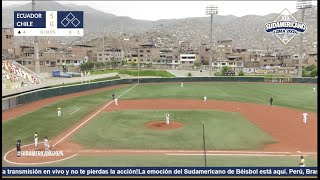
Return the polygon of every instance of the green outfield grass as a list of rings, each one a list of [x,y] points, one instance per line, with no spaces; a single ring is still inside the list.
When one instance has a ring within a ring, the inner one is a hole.
[[[90,155],[80,155],[64,161],[43,165],[42,166],[52,166],[57,167],[61,166],[86,167],[204,167],[204,155],[188,156],[160,155],[121,155],[98,155],[94,156]],[[213,167],[281,167],[297,167],[301,157],[287,156],[268,156],[270,157],[262,156],[219,156],[207,155],[207,165]],[[317,158],[310,156],[311,157],[305,156],[306,163],[306,167],[317,167]],[[31,165],[34,166],[39,166],[41,165]]]
[[[77,132],[71,137],[71,141],[80,144],[84,147],[89,148],[113,148],[136,149],[203,149],[203,140],[202,122],[205,126],[206,132],[205,136],[207,149],[216,150],[228,150],[259,149],[264,147],[264,145],[276,142],[266,133],[241,116],[239,113],[219,111],[209,110],[148,110],[128,110],[120,111],[108,112],[101,114],[88,124]],[[170,118],[184,124],[184,126],[180,128],[172,130],[157,130],[145,128],[144,124],[151,121],[165,119],[166,112],[170,112]]]
[[[162,84],[140,84],[119,99],[135,99],[158,98],[197,99],[202,99],[204,95],[209,99],[214,99],[232,101],[248,102],[268,105],[270,96],[274,97],[274,105],[302,109],[309,111],[317,112],[317,93],[313,93],[312,89],[316,84],[276,84],[266,83],[221,83],[217,82],[207,83],[189,83],[185,82],[185,86],[181,89],[180,83]],[[107,101],[111,100],[111,95],[113,92],[118,95],[131,87],[120,88],[109,91],[78,97],[60,101],[24,115],[2,123],[2,156],[9,150],[15,147],[15,143],[17,139],[22,139],[22,145],[33,143],[33,139],[34,131],[39,131],[40,142],[45,135],[50,138],[54,137],[68,128],[80,120],[91,112],[95,111],[101,105]],[[67,117],[57,118],[56,113],[58,105],[63,108],[63,113],[70,113],[79,108],[80,110]],[[108,132],[107,128],[103,131]],[[111,123],[107,119],[106,122]]]
[[[316,112],[317,110],[317,94],[313,92],[313,88],[317,85],[307,84],[282,84],[260,83],[239,83],[235,82],[231,83],[214,82],[210,83],[191,83],[185,82],[183,88],[180,87],[180,83],[162,84],[141,84],[135,88],[122,99],[131,99],[166,98],[189,99],[203,99],[204,96],[207,96],[208,100],[212,99],[230,101],[249,102],[268,105],[271,95],[274,99],[273,104],[275,105],[300,109]]]

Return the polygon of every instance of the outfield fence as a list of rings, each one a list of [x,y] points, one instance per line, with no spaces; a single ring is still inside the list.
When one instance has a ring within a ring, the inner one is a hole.
[[[10,95],[2,98],[2,111],[6,110],[25,104],[33,102],[39,100],[56,96],[64,95],[74,93],[85,91],[112,86],[124,84],[133,84],[138,82],[141,83],[152,83],[175,82],[270,82],[266,81],[265,77],[242,77],[236,76],[228,77],[224,77],[186,77],[164,78],[137,78],[127,79],[113,80],[94,82],[89,83],[64,86],[42,89],[35,90],[28,92]],[[317,83],[317,78],[292,78],[287,82],[300,83]]]

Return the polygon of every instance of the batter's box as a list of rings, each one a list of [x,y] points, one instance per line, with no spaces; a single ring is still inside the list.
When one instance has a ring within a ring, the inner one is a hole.
[[[76,17],[71,13],[70,13],[65,17],[70,21],[71,21]]]
[[[70,21],[66,18],[64,18],[61,22],[61,24],[65,27],[69,25]]]
[[[76,17],[71,23],[76,27],[80,24],[80,22]]]

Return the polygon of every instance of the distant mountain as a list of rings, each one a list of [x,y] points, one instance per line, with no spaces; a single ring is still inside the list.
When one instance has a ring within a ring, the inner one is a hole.
[[[188,40],[194,45],[208,41],[210,27],[210,17],[202,17],[178,19],[166,19],[155,21],[138,20],[123,16],[116,16],[116,15],[99,11],[88,6],[82,6],[71,4],[63,5],[54,1],[37,1],[36,6],[37,10],[54,11],[60,11],[73,10],[84,11],[84,26],[85,34],[104,32],[124,33],[137,35],[146,34],[143,32],[153,32],[168,35],[166,36],[174,37],[178,40]],[[274,13],[265,16],[249,15],[241,17],[237,17],[232,15],[225,16],[215,15],[213,18],[213,35],[215,40],[232,39],[237,47],[248,48],[264,48],[270,45],[279,46],[283,45],[273,36],[264,32],[264,24],[274,20],[278,14]],[[307,9],[306,12],[305,20],[308,26],[308,31],[309,35],[306,36],[310,43],[317,40],[317,7],[313,6],[311,9]],[[13,27],[13,12],[17,10],[23,11],[27,10],[31,10],[31,2],[24,5],[18,5],[3,7],[2,12],[2,27]],[[299,41],[295,37],[289,44],[295,44]],[[300,15],[296,12],[292,15],[300,20]]]

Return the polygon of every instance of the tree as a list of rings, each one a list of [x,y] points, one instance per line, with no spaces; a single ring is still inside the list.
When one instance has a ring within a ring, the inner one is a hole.
[[[118,65],[118,64],[115,58],[113,56],[111,59],[111,63],[112,69],[116,68]]]
[[[92,70],[93,66],[94,68],[94,63],[90,61],[84,63],[83,62],[80,66],[81,71],[87,71]]]
[[[127,64],[127,61],[126,60],[122,60],[121,63],[122,67],[123,66]]]
[[[302,72],[302,77],[309,77],[309,72],[305,69],[303,69]]]
[[[225,66],[223,66],[222,69],[221,74],[222,72],[222,76],[223,75],[227,72],[231,70],[231,67]]]

